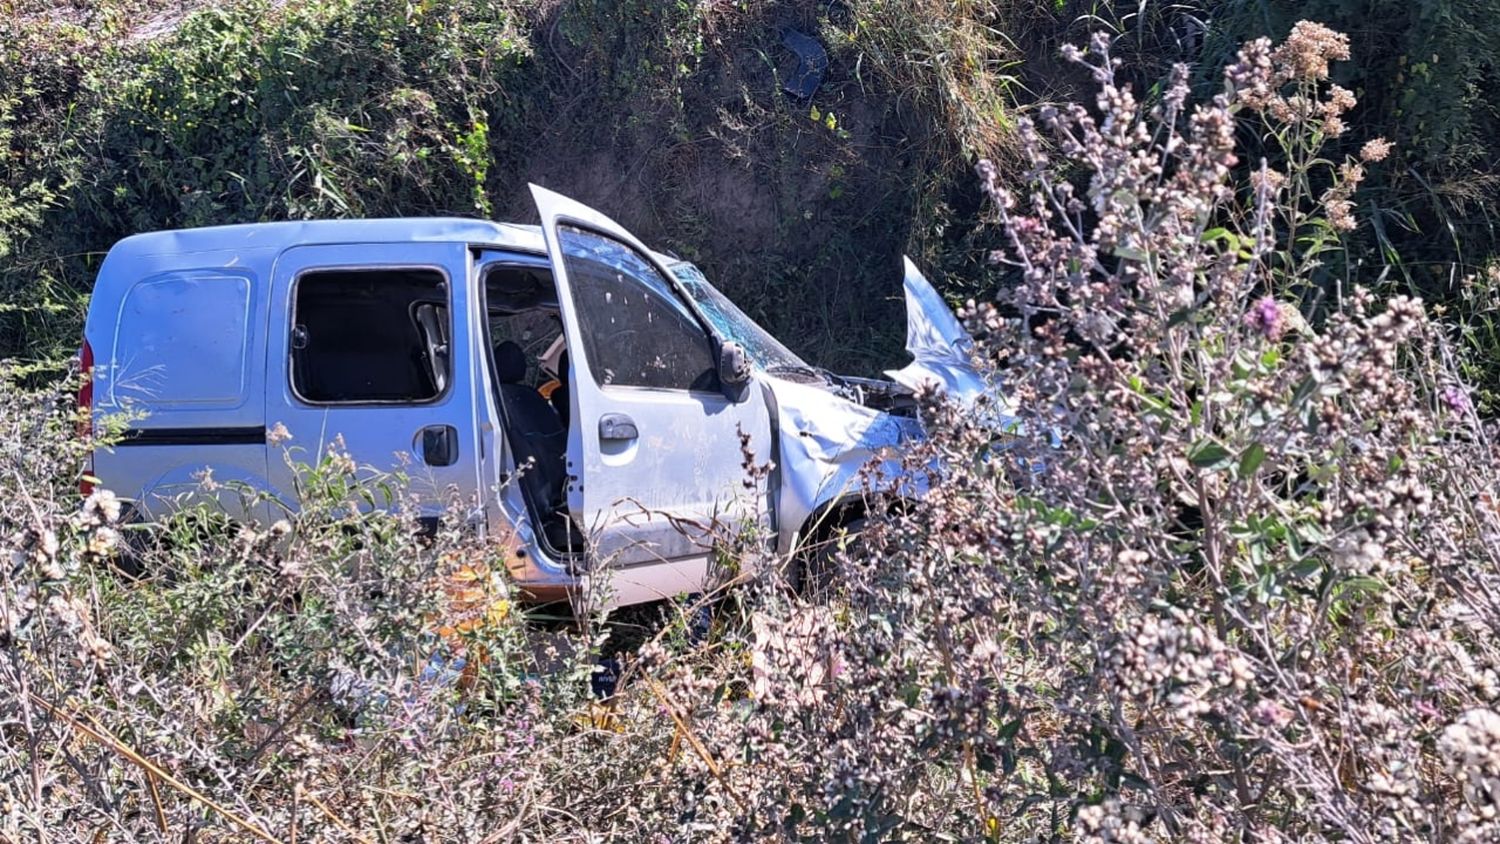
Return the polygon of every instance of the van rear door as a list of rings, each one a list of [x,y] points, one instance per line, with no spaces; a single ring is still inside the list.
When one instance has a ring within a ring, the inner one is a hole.
[[[269,441],[278,442],[282,425],[291,438],[270,453],[269,471],[283,504],[294,511],[305,492],[298,464],[335,466],[351,457],[359,478],[372,482],[391,472],[405,472],[426,516],[438,515],[454,489],[468,503],[480,491],[480,444],[474,375],[476,327],[469,274],[470,258],[466,244],[400,243],[293,247],[280,255],[273,273],[266,415]]]

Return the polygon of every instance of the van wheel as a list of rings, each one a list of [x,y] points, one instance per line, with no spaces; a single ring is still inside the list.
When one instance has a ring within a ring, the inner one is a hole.
[[[148,524],[137,521],[117,526],[121,537],[114,556],[107,563],[129,580],[139,580],[147,574],[146,561],[156,543],[156,538],[152,536]]]
[[[789,581],[794,592],[805,599],[816,602],[824,601],[832,594],[839,571],[839,559],[841,552],[848,554],[858,554],[862,545],[861,538],[868,520],[863,517],[855,517],[830,530],[822,539],[800,554],[794,564]]]

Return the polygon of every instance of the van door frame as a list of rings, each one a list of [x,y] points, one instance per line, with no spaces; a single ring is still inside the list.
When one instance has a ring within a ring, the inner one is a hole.
[[[571,570],[584,558],[583,548],[572,552],[553,548],[546,538],[541,522],[543,517],[522,484],[512,482],[516,469],[514,453],[508,441],[509,431],[492,355],[494,342],[488,312],[487,272],[493,267],[512,267],[545,270],[550,278],[552,269],[546,254],[501,247],[475,247],[472,259],[472,275],[476,303],[474,309],[478,323],[476,335],[482,341],[481,354],[476,356],[476,374],[485,386],[486,405],[494,408],[493,433],[486,428],[486,436],[492,436],[494,464],[483,473],[486,481],[493,477],[495,481],[494,496],[487,499],[487,504],[493,504],[509,526],[525,525],[519,529],[523,538],[543,550],[554,562]],[[490,524],[499,528],[492,515]]]

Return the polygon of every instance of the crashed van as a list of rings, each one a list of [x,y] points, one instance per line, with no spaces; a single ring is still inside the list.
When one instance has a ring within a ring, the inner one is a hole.
[[[234,518],[265,522],[297,510],[297,461],[314,462],[333,441],[367,473],[402,472],[433,518],[452,500],[473,501],[472,527],[517,542],[516,578],[536,599],[563,599],[608,572],[610,601],[628,605],[701,589],[709,573],[714,535],[749,523],[762,525],[781,553],[790,553],[816,529],[853,516],[863,494],[862,467],[898,456],[903,445],[922,435],[913,395],[925,381],[963,398],[984,391],[984,381],[968,362],[967,336],[952,313],[908,260],[905,281],[911,362],[885,380],[835,376],[807,363],[752,321],[690,264],[652,251],[606,216],[560,195],[533,186],[540,227],[461,219],[400,219],[266,223],[139,234],[116,243],[102,264],[89,308],[81,357],[91,379],[80,397],[96,426],[107,417],[131,420],[121,438],[95,451],[88,475],[133,501],[136,514],[147,521],[204,494],[204,470],[214,479],[219,502]],[[746,484],[746,451],[770,470],[759,482]]]

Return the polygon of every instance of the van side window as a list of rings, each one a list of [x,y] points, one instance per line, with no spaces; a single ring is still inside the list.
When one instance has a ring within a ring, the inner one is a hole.
[[[611,385],[701,391],[719,391],[717,367],[710,337],[659,271],[642,255],[629,246],[599,234],[564,225],[559,230],[563,256],[576,307],[589,368],[600,387]]]
[[[297,278],[293,312],[291,380],[295,395],[309,403],[419,403],[434,400],[446,389],[450,376],[450,323],[447,284],[443,273],[430,269],[378,269],[309,271]]]

